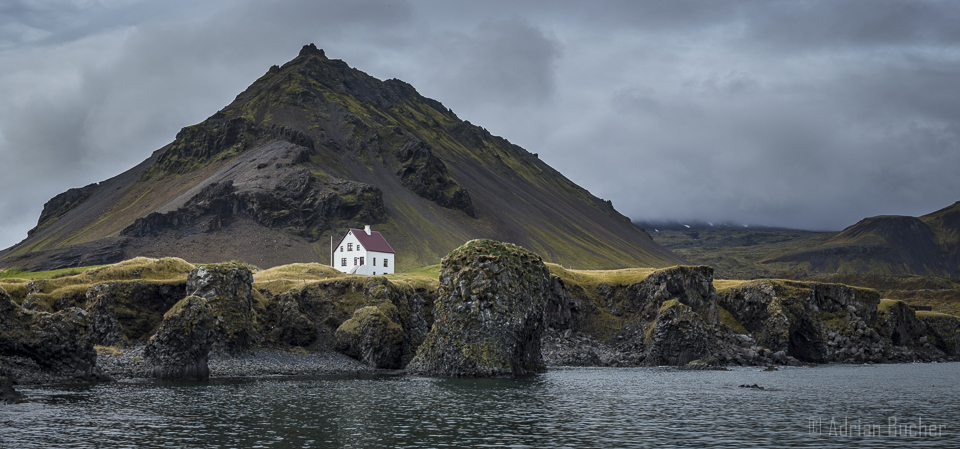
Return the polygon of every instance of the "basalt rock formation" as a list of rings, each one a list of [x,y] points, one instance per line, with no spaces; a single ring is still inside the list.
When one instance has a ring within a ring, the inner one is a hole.
[[[254,327],[254,301],[252,291],[253,276],[250,270],[235,263],[200,265],[188,275],[186,287],[187,295],[204,298],[217,319],[213,329],[214,350],[229,353],[238,353],[248,349],[259,340],[259,334]]]
[[[218,318],[206,299],[196,296],[189,296],[176,304],[165,316],[159,330],[149,341],[144,349],[144,360],[147,371],[153,377],[164,379],[204,380],[209,378],[208,356],[214,341],[215,334],[214,328]]]
[[[174,139],[137,166],[110,179],[58,195],[46,203],[37,225],[22,243],[0,252],[0,267],[14,266],[33,271],[117,262],[137,256],[178,257],[192,261],[237,260],[265,268],[297,262],[327,261],[327,240],[341,237],[347,228],[375,225],[398,250],[396,263],[400,270],[430,265],[468,239],[491,236],[543,251],[544,260],[575,261],[582,267],[670,266],[684,261],[652,241],[647,234],[614,209],[611,203],[591,195],[529,152],[462,119],[439,102],[420,95],[411,85],[396,79],[380,81],[337,60],[310,44],[288,63],[272,67],[230,103],[200,123],[183,128]]]
[[[86,301],[85,308],[89,315],[90,337],[94,344],[106,346],[121,346],[145,342],[156,330],[165,312],[185,296],[185,286],[182,282],[156,283],[137,281],[113,281],[95,284],[85,292]]]
[[[434,324],[414,359],[407,367],[409,371],[442,376],[485,377],[513,376],[542,371],[541,337],[545,320],[544,314],[550,291],[550,273],[539,256],[514,245],[486,240],[473,240],[456,249],[441,261],[440,288],[435,307]]]
[[[104,377],[96,367],[96,354],[88,330],[88,314],[84,310],[74,307],[54,313],[26,310],[13,302],[4,289],[0,288],[0,356],[20,356],[28,358],[45,370],[59,376],[83,380],[98,380]]]
[[[712,270],[707,267],[676,267],[657,271],[629,285],[600,283],[592,293],[571,282],[560,283],[551,293],[550,304],[560,310],[551,314],[556,317],[566,316],[559,304],[577,304],[576,310],[585,311],[584,325],[571,328],[563,318],[549,321],[543,340],[547,362],[555,365],[596,366],[681,365],[694,362],[698,366],[887,362],[954,360],[960,357],[960,317],[929,311],[917,311],[901,301],[881,299],[877,291],[838,284],[769,280],[741,282],[717,292],[713,287]]]
[[[706,325],[701,317],[690,307],[676,300],[669,300],[658,311],[650,340],[650,346],[648,354],[644,360],[645,364],[654,366],[663,365],[682,366],[694,361],[709,358],[709,334]]]
[[[382,277],[355,278],[320,281],[283,292],[272,299],[266,309],[264,321],[268,330],[264,339],[269,343],[287,346],[299,346],[322,350],[336,350],[376,367],[397,368],[406,365],[413,357],[429,330],[426,314],[426,301],[423,296],[431,293],[390,282]]]
[[[335,346],[337,350],[349,356],[364,362],[374,367],[393,369],[401,368],[403,351],[404,332],[399,323],[399,312],[391,303],[385,302],[378,307],[368,306],[356,310],[352,318],[346,321],[337,328],[335,336]]]

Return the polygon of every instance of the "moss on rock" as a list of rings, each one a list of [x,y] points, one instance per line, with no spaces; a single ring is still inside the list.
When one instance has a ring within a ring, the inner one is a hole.
[[[188,296],[173,306],[165,315],[159,330],[149,341],[144,350],[144,359],[147,370],[154,377],[164,379],[182,379],[203,380],[209,378],[208,355],[214,340],[214,327],[217,320],[213,309],[205,298],[194,296]]]
[[[378,306],[367,306],[356,310],[351,318],[339,326],[335,334],[335,344],[336,350],[356,359],[378,368],[396,369],[401,367],[403,353],[404,333],[402,327],[393,320],[400,317],[396,307],[392,303],[386,302]]]
[[[434,325],[413,361],[408,366],[408,370],[434,375],[476,377],[493,377],[517,375],[541,371],[543,367],[540,340],[544,325],[544,313],[550,292],[550,273],[539,256],[516,245],[488,240],[472,240],[452,252],[441,261],[440,287],[434,313]]]
[[[663,365],[682,366],[696,360],[709,358],[709,339],[708,328],[700,316],[690,307],[677,300],[664,301],[657,312],[657,318],[650,334],[648,345],[650,349],[644,363],[648,365]]]

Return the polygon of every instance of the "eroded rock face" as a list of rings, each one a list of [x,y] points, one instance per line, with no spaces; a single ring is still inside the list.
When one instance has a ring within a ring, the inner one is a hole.
[[[956,317],[940,314],[932,314],[929,316],[922,316],[917,318],[925,326],[927,333],[935,337],[928,343],[932,346],[941,351],[946,355],[953,356],[960,354],[960,320]]]
[[[183,282],[161,284],[137,281],[115,281],[95,284],[85,292],[85,308],[89,315],[90,337],[95,345],[112,346],[143,342],[153,333],[163,317],[164,313],[185,296],[185,286]]]
[[[162,379],[176,379],[203,380],[209,378],[208,356],[214,340],[214,328],[216,321],[213,309],[205,298],[190,295],[176,304],[166,315],[158,331],[149,341],[144,349],[144,360],[147,371],[151,376]]]
[[[340,325],[336,331],[335,338],[335,344],[336,350],[358,360],[377,368],[396,369],[401,367],[403,353],[404,335],[403,328],[395,321],[399,321],[399,313],[394,305],[386,301],[378,307],[368,306],[356,310],[352,318]]]
[[[72,188],[56,196],[45,203],[36,227],[28,231],[28,235],[32,235],[38,231],[48,226],[77,207],[85,201],[99,188],[99,184],[95,183],[81,188]]]
[[[335,332],[347,321],[353,318],[356,311],[365,307],[396,310],[396,316],[390,314],[390,319],[401,327],[403,338],[401,366],[408,364],[430,329],[425,316],[425,298],[412,288],[392,283],[381,277],[366,278],[338,279],[314,283],[285,292],[269,305],[266,318],[271,330],[267,333],[268,341],[293,346],[310,346],[316,349],[336,349]],[[425,295],[431,294],[424,290]]]
[[[708,266],[678,266],[656,271],[642,281],[629,287],[628,295],[637,303],[643,305],[642,314],[649,316],[651,311],[658,311],[664,302],[675,299],[681,303],[688,306],[701,316],[705,322],[712,324],[717,321],[718,313],[716,298],[716,291],[713,286],[713,268]]]
[[[902,301],[894,301],[891,306],[879,314],[879,318],[878,327],[880,335],[889,340],[892,345],[897,346],[906,346],[909,342],[920,338],[919,326],[916,317],[915,311]]]
[[[438,204],[443,207],[459,210],[471,217],[476,218],[476,214],[469,193],[449,176],[446,165],[437,157],[433,153],[430,146],[419,140],[412,140],[396,151],[395,156],[401,165],[397,173],[403,185],[419,195]]]
[[[289,295],[283,295],[271,305],[269,319],[272,324],[272,328],[267,336],[271,341],[292,346],[298,346],[302,347],[310,345],[318,339],[318,328],[316,323],[300,311],[298,302]]]
[[[583,329],[585,314],[588,308],[583,302],[573,297],[567,289],[562,279],[556,276],[551,276],[549,299],[545,311],[546,326],[559,330],[573,330],[578,331]]]
[[[24,356],[34,361],[43,369],[55,375],[85,380],[98,380],[105,377],[96,367],[96,354],[88,330],[88,315],[84,310],[73,307],[55,313],[39,312],[26,310],[14,303],[4,290],[0,287],[0,354],[14,356]]]
[[[473,240],[455,250],[443,259],[440,277],[440,288],[435,306],[433,327],[407,370],[433,375],[475,377],[492,377],[518,375],[542,370],[541,335],[544,328],[544,313],[550,290],[550,274],[539,256],[515,245],[487,240]]]
[[[719,299],[720,305],[730,312],[747,330],[758,336],[758,343],[774,352],[784,351],[788,355],[805,362],[824,363],[832,357],[823,323],[822,313],[843,313],[849,320],[864,321],[863,328],[871,326],[877,320],[877,306],[880,297],[875,291],[836,284],[820,284],[784,281],[759,281],[745,284],[722,294]]]
[[[651,334],[649,345],[649,354],[643,362],[648,365],[662,365],[683,366],[695,360],[702,360],[709,357],[709,333],[706,325],[699,315],[690,307],[674,299],[665,303],[658,312],[655,326]]]
[[[713,285],[714,268],[707,266],[676,266],[655,271],[643,280],[626,286],[603,284],[598,285],[595,293],[602,298],[601,304],[611,313],[618,316],[636,316],[648,321],[655,319],[659,309],[664,302],[675,299],[692,308],[709,324],[715,323],[718,316],[716,297],[716,291]]]
[[[188,275],[187,286],[188,295],[205,298],[217,319],[214,328],[214,350],[229,353],[241,352],[249,348],[259,337],[254,328],[252,285],[253,277],[249,269],[234,263],[199,266]]]
[[[123,334],[122,329],[114,314],[115,303],[112,296],[108,295],[96,296],[91,306],[86,309],[89,314],[89,330],[91,339],[95,344],[105,346],[119,346],[124,344]]]

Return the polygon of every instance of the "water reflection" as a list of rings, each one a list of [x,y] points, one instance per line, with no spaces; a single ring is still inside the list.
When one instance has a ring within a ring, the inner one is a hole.
[[[764,372],[754,368],[729,371],[679,371],[656,368],[590,368],[560,369],[523,379],[449,379],[385,376],[236,379],[217,379],[206,382],[172,382],[134,381],[94,386],[26,389],[30,402],[0,407],[0,448],[95,447],[260,447],[283,448],[318,447],[737,447],[960,447],[957,435],[960,412],[960,363],[871,366],[832,366]],[[831,420],[865,427],[885,423],[891,415],[910,422],[944,425],[943,434],[935,437],[829,435]],[[738,388],[742,383],[763,385],[764,390]],[[820,433],[810,431],[812,420],[820,420]]]

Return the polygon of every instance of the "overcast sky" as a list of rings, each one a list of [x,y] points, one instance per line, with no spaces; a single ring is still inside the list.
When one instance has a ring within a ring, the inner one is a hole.
[[[62,191],[104,180],[129,169],[172,140],[179,129],[202,121],[227,104],[272,65],[292,60],[304,44],[313,42],[327,54],[380,79],[399,78],[453,110],[459,116],[527,149],[634,220],[695,219],[837,231],[869,215],[922,215],[960,201],[960,2],[904,1],[635,1],[276,1],[1,0],[0,15],[0,249],[19,242],[36,223],[44,202]]]

